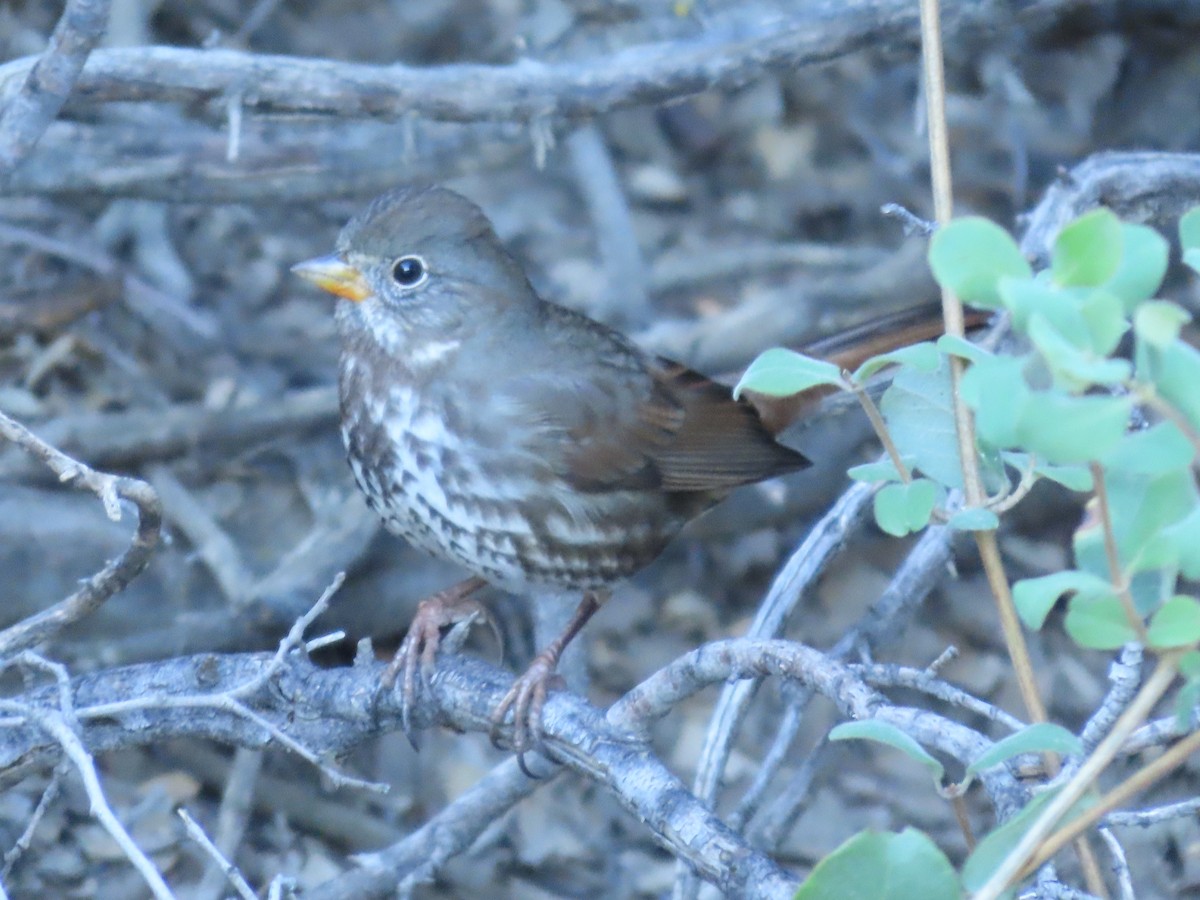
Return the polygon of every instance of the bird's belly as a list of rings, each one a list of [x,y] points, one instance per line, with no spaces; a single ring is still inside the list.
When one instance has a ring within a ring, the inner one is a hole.
[[[484,447],[461,439],[447,429],[445,417],[434,406],[415,397],[411,391],[392,388],[385,410],[380,403],[364,403],[354,417],[344,417],[342,433],[354,479],[388,530],[431,554],[458,562],[495,585],[518,593],[540,586],[576,589],[602,588],[632,574],[655,558],[683,521],[638,496],[622,494],[580,494],[546,476],[539,460],[505,446]]]

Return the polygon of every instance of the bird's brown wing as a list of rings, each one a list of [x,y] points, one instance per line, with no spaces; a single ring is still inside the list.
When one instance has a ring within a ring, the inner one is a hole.
[[[754,408],[732,398],[730,389],[680,364],[658,358],[650,364],[649,370],[655,389],[640,415],[654,417],[657,404],[670,403],[683,411],[667,440],[649,454],[666,490],[697,491],[728,489],[806,467],[810,463],[803,455],[778,443],[763,424]]]
[[[524,380],[519,401],[531,440],[529,448],[575,489],[594,492],[657,488],[672,492],[718,492],[805,467],[809,461],[799,453],[777,443],[749,404],[733,400],[729,389],[677,363],[647,356],[631,347],[614,345],[602,364],[586,366],[586,371],[541,372]]]

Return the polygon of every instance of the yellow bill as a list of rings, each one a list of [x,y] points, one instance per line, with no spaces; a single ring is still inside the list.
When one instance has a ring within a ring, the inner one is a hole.
[[[329,255],[304,261],[292,266],[291,271],[334,295],[358,302],[371,295],[371,290],[360,271],[336,255]]]

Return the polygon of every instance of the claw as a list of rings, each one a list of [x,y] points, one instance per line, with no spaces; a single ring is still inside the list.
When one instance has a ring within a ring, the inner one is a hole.
[[[416,728],[412,718],[420,688],[433,672],[441,639],[441,629],[479,615],[490,620],[483,608],[469,596],[485,585],[481,578],[470,578],[420,602],[409,630],[380,679],[383,689],[392,689],[400,675],[400,716],[402,728],[414,749],[419,749]],[[418,667],[422,677],[418,679]]]
[[[565,682],[555,671],[558,654],[546,651],[534,659],[527,671],[516,680],[492,713],[490,735],[493,745],[499,747],[500,730],[511,710],[513,717],[512,748],[518,753],[523,771],[525,771],[523,755],[532,750],[542,750],[545,744],[542,723],[544,705],[549,691],[565,687]]]
[[[500,731],[509,712],[513,714],[512,746],[518,755],[518,763],[523,773],[530,777],[534,777],[525,764],[525,754],[532,750],[545,751],[543,727],[543,711],[548,691],[565,687],[565,682],[555,671],[563,650],[599,607],[605,595],[590,593],[585,595],[564,631],[536,656],[526,672],[517,678],[490,716],[490,736],[492,744],[499,748]]]

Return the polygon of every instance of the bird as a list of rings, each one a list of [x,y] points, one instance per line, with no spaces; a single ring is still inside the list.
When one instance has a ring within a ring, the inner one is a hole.
[[[579,593],[579,605],[566,628],[536,655],[491,713],[493,740],[511,713],[513,748],[520,754],[543,746],[542,713],[561,653],[618,585],[655,559],[684,525],[737,488],[805,468],[810,460],[780,443],[754,406],[715,381],[677,362],[646,352],[613,328],[540,297],[479,206],[445,186],[407,184],[375,198],[339,232],[334,253],[296,264],[293,272],[340,298],[334,312],[341,346],[338,373],[341,433],[355,482],[388,531],[437,557],[459,563],[472,577],[423,601],[384,678],[389,685],[400,675],[405,727],[419,684],[434,665],[441,629],[479,611],[473,594],[486,584],[526,597],[546,588]]]

